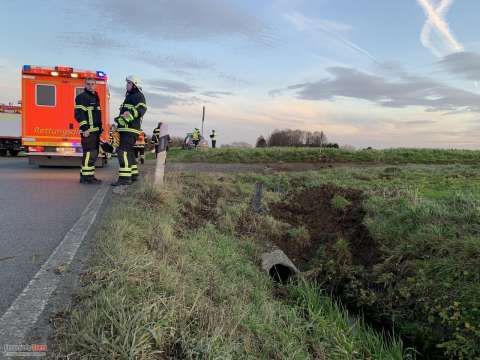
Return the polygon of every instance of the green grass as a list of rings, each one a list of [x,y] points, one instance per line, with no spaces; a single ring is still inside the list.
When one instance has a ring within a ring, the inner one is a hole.
[[[332,259],[321,247],[312,266],[322,269],[325,279],[333,278],[339,283],[343,283],[343,289],[338,295],[351,305],[362,307],[369,315],[370,319],[393,322],[399,335],[417,344],[422,352],[434,357],[480,359],[480,221],[480,167],[476,165],[410,165],[397,167],[359,168],[340,168],[326,169],[316,172],[267,175],[237,175],[236,182],[252,185],[261,180],[269,191],[291,191],[300,187],[312,188],[324,184],[335,184],[342,187],[362,190],[366,196],[364,203],[366,214],[365,223],[370,233],[379,245],[382,255],[380,261],[372,269],[359,266],[345,260],[345,256]],[[332,208],[337,209],[346,205],[345,201],[333,198]],[[355,259],[354,251],[350,256]]]
[[[238,237],[234,231],[239,216],[244,212],[251,186],[231,183],[222,185],[208,178],[187,178],[182,188],[177,187],[181,179],[168,179],[168,190],[155,188],[149,184],[127,198],[115,199],[96,237],[97,246],[75,304],[67,313],[64,326],[57,328],[57,341],[62,355],[84,359],[157,359],[162,358],[215,359],[400,359],[410,356],[398,339],[385,337],[372,330],[361,321],[349,317],[346,311],[336,305],[315,286],[302,282],[287,286],[287,300],[277,299],[274,295],[276,290],[269,277],[256,267],[262,247],[249,236]],[[220,195],[218,201],[209,205],[213,207],[212,217],[201,223],[196,222],[198,214],[184,214],[182,210],[204,211],[202,206],[197,206],[204,197],[203,191]]]
[[[398,149],[376,150],[355,150],[307,148],[281,148],[227,149],[184,150],[176,148],[171,150],[168,155],[169,161],[184,162],[236,163],[244,163],[309,162],[313,163],[320,162],[339,162],[405,164],[411,163],[426,164],[450,164],[454,163],[467,164],[478,164],[480,160],[480,151],[460,150],[425,149]]]

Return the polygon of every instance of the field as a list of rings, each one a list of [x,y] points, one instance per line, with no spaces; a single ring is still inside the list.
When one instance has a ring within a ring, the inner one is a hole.
[[[141,188],[131,189],[128,200],[116,199],[97,237],[98,248],[83,279],[83,287],[74,306],[57,323],[57,343],[62,353],[81,358],[153,358],[372,359],[479,359],[480,354],[480,166],[474,162],[475,152],[438,151],[440,158],[435,164],[421,164],[436,152],[426,149],[408,156],[408,150],[383,151],[382,159],[397,165],[327,167],[317,171],[225,174],[169,173],[166,188],[158,189],[146,182]],[[301,270],[301,276],[287,283],[276,282],[260,269],[261,254],[273,245],[280,247]],[[207,153],[202,161],[210,161],[217,151],[175,152],[168,159]],[[255,212],[251,205],[256,186],[262,185],[263,192]],[[252,151],[229,151],[223,153],[223,162],[234,153],[245,159]],[[342,157],[350,164],[344,152],[330,156]],[[450,158],[455,164],[441,165]],[[285,150],[289,156],[298,149]]]
[[[372,163],[405,164],[411,163],[422,164],[450,164],[454,163],[467,164],[478,164],[480,160],[480,151],[427,149],[400,149],[378,150],[349,150],[322,148],[280,148],[273,148],[236,149],[234,148],[221,149],[193,150],[189,151],[176,148],[171,150],[168,155],[170,161],[183,162],[241,163],[268,163],[283,162],[330,163],[334,162],[351,163]]]

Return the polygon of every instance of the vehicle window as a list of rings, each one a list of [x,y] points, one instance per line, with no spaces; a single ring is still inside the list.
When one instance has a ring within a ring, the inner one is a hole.
[[[84,92],[84,88],[82,87],[79,87],[75,88],[75,97]]]
[[[36,105],[39,106],[55,106],[56,104],[56,89],[55,85],[45,85],[37,84],[36,87]]]

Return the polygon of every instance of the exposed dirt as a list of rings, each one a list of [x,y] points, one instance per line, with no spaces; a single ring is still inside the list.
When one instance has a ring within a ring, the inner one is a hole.
[[[195,191],[196,196],[187,197],[181,209],[182,220],[187,229],[196,229],[206,225],[207,222],[216,223],[216,219],[218,218],[217,209],[217,203],[219,199],[225,195],[224,190],[222,186],[215,186],[207,188],[202,191]]]
[[[299,244],[288,234],[279,240],[277,244],[292,260],[298,266],[303,270],[307,270],[311,262],[315,257],[320,246],[324,246],[326,252],[333,251],[333,246],[340,237],[348,241],[353,263],[369,267],[377,263],[380,255],[377,245],[364,224],[365,211],[362,205],[363,195],[359,190],[341,188],[331,185],[324,185],[314,188],[302,189],[287,196],[285,201],[271,205],[271,214],[277,219],[296,227],[304,226],[310,235],[310,240]],[[341,208],[334,206],[334,197],[346,200]]]

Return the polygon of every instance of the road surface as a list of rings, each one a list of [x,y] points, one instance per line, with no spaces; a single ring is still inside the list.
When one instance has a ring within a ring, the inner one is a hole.
[[[26,158],[8,158],[0,157],[0,318],[7,310],[76,222],[97,191],[99,186],[79,184],[79,168],[39,168],[35,166],[28,165]],[[110,182],[114,176],[116,165],[111,165],[105,168],[97,170],[97,176],[105,181]]]

